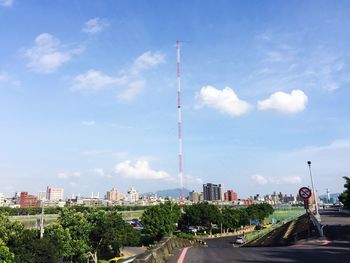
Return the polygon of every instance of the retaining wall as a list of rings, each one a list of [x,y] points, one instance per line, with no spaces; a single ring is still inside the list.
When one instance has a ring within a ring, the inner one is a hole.
[[[202,241],[196,240],[197,241],[192,241],[175,237],[170,237],[166,238],[163,238],[155,247],[148,251],[144,253],[137,256],[133,262],[138,263],[162,263],[166,261],[166,260],[171,254],[174,248],[182,247],[197,246],[203,246],[206,244]]]

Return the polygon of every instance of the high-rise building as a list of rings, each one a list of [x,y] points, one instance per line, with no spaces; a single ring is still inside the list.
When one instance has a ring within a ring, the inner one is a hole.
[[[37,197],[32,195],[28,195],[28,192],[21,192],[20,197],[19,203],[20,207],[36,207],[38,205],[38,201]]]
[[[42,191],[38,193],[37,197],[39,201],[46,201],[47,199],[47,192],[46,191]]]
[[[49,201],[57,201],[64,200],[64,190],[63,188],[49,187],[48,185],[46,193],[46,199]]]
[[[124,199],[124,195],[115,188],[114,187],[110,190],[112,191],[107,191],[106,198],[107,200],[112,201],[119,201],[123,199]]]
[[[194,202],[192,203],[197,203],[203,201],[203,194],[199,192],[194,191],[190,191],[192,192],[189,192],[189,201]]]
[[[228,190],[228,191],[224,193],[224,200],[227,201],[231,202],[233,201],[237,201],[238,199],[237,193],[233,190]]]
[[[128,192],[128,198],[129,202],[133,203],[138,201],[139,199],[139,195],[137,191],[134,187],[132,187],[128,190],[127,194]]]
[[[208,184],[203,184],[203,194],[204,200],[209,201],[213,201],[224,200],[224,196],[223,187],[221,184],[217,184],[207,183]]]

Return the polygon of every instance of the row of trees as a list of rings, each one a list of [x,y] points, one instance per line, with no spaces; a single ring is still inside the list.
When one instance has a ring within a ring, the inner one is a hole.
[[[97,210],[108,211],[129,211],[142,210],[146,207],[142,206],[121,206],[117,205],[119,206],[98,207],[94,208],[93,207],[81,206],[72,206],[71,208],[77,211],[78,212],[92,212]],[[0,213],[6,213],[10,216],[27,215],[33,215],[40,214],[41,212],[41,207],[16,208],[6,207],[0,207]],[[45,208],[45,214],[58,214],[65,208],[57,207],[49,207]]]
[[[233,229],[250,224],[251,220],[257,220],[261,222],[275,211],[272,206],[268,204],[255,204],[242,209],[238,209],[228,206],[221,208],[215,205],[204,202],[184,207],[183,213],[178,205],[171,202],[147,208],[144,212],[141,219],[146,234],[150,236],[154,240],[158,240],[165,236],[171,235],[178,225],[179,229],[191,226],[202,226],[211,230],[213,224],[222,225],[225,230]]]
[[[40,234],[38,230],[34,229],[25,229],[21,223],[10,221],[5,213],[0,214],[0,262],[10,263],[15,262],[25,262],[29,263],[42,262],[55,263],[62,259],[67,262],[87,262],[88,254],[94,255],[102,259],[108,259],[116,256],[120,254],[120,248],[129,245],[138,245],[140,241],[140,232],[134,229],[128,224],[126,224],[119,213],[115,211],[102,211],[78,212],[72,208],[62,210],[58,221],[46,227],[44,237],[40,239]]]
[[[345,209],[350,209],[350,177],[344,176],[345,181],[344,188],[345,188],[344,192],[340,194],[339,199],[339,201],[343,203]]]
[[[251,220],[257,220],[261,222],[267,217],[272,214],[274,210],[272,206],[268,204],[254,204],[247,207],[248,208],[237,209],[230,206],[226,206],[220,209],[216,206],[212,204],[206,203],[200,203],[194,205],[185,207],[184,211],[185,213],[183,219],[182,217],[181,225],[188,225],[210,227],[214,224],[222,224],[223,228],[227,229],[233,229],[250,224]]]
[[[46,227],[44,237],[40,238],[39,230],[33,229],[25,229],[23,225],[16,221],[11,221],[6,213],[0,211],[0,262],[9,263],[17,262],[26,263],[44,262],[55,263],[62,259],[67,262],[85,263],[89,255],[94,255],[101,259],[108,259],[120,254],[120,249],[124,246],[135,246],[146,240],[151,241],[158,240],[165,236],[170,236],[177,227],[196,226],[202,226],[209,229],[215,224],[221,224],[226,229],[234,229],[249,224],[252,219],[262,221],[273,212],[272,206],[267,204],[252,205],[242,209],[237,209],[230,207],[220,207],[207,203],[202,203],[186,206],[181,210],[177,204],[169,202],[146,208],[141,218],[144,231],[142,238],[140,232],[124,221],[118,211],[112,210],[93,209],[77,211],[77,209],[67,208],[61,210],[58,221]]]

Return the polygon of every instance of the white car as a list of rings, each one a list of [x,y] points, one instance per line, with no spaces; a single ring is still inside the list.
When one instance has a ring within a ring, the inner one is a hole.
[[[241,244],[240,245],[245,243],[245,239],[244,236],[239,236],[237,237],[236,238],[235,243],[237,244]]]

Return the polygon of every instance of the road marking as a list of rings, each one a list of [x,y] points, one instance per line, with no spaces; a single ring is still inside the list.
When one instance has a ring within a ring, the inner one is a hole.
[[[322,243],[322,245],[327,245],[331,242],[328,240],[324,240]]]
[[[177,262],[178,263],[183,263],[183,261],[187,252],[188,248],[189,247],[185,247],[182,252]]]

